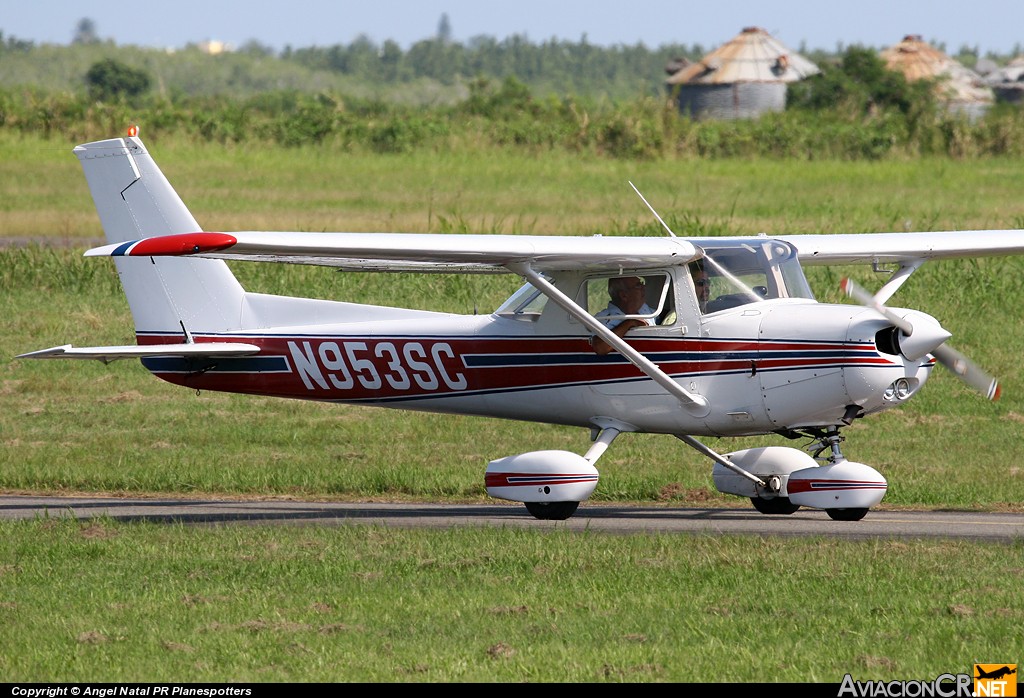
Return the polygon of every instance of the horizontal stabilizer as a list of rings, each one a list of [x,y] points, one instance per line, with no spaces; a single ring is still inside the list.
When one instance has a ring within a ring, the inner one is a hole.
[[[76,347],[65,345],[22,354],[15,358],[48,359],[95,359],[107,363],[120,359],[159,357],[207,358],[245,356],[259,353],[260,348],[255,345],[240,343],[214,343],[159,344],[92,347]]]

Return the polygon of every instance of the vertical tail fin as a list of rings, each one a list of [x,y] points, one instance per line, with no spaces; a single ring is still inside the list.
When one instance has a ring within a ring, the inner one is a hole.
[[[222,260],[153,258],[141,259],[118,258],[115,262],[133,317],[137,335],[174,335],[188,342],[192,333],[216,333],[238,329],[245,292]],[[202,230],[137,136],[96,142],[78,146],[73,150],[81,163],[108,242],[112,243],[153,236],[196,232]]]

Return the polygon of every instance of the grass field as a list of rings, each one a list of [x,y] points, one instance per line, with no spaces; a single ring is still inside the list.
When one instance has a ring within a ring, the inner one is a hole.
[[[310,681],[315,682],[840,682],[845,672],[857,679],[933,679],[941,673],[968,673],[973,662],[1017,662],[1024,609],[1019,591],[1021,546],[976,546],[965,543],[868,542],[786,539],[751,541],[748,537],[614,536],[584,533],[470,529],[416,531],[363,527],[238,526],[190,529],[183,526],[45,521],[0,524],[0,672],[9,681],[36,682]]]
[[[9,680],[677,681],[838,681],[847,670],[859,679],[926,678],[980,661],[1017,661],[1014,629],[1024,615],[1019,593],[1021,546],[721,540],[582,536],[510,531],[411,533],[336,530],[216,529],[38,522],[3,525],[0,564],[0,667]],[[83,178],[67,144],[13,138],[0,135],[0,237],[44,242],[0,250],[0,488],[4,491],[476,500],[483,498],[483,467],[491,458],[536,449],[586,450],[588,433],[558,427],[185,391],[158,381],[133,362],[16,362],[14,354],[68,342],[80,345],[130,343],[134,340],[129,313],[110,263],[79,256],[101,234]],[[874,163],[750,161],[635,162],[494,152],[350,156],[321,151],[200,148],[156,140],[146,143],[205,228],[662,235],[626,182],[633,181],[680,235],[1003,228],[1024,225],[1024,169],[1016,161],[917,161]],[[1024,507],[1024,380],[1018,356],[1024,343],[1022,259],[926,264],[893,300],[933,314],[955,333],[951,343],[1003,379],[1004,398],[990,404],[941,371],[905,409],[859,422],[845,431],[847,456],[875,466],[891,483],[884,507],[1020,510]],[[251,264],[234,267],[251,290],[391,304],[396,300],[456,312],[489,311],[518,285],[512,277],[376,276]],[[747,507],[713,491],[709,463],[669,436],[626,435],[602,458],[597,500]],[[820,299],[837,301],[840,270],[819,270],[810,275]],[[769,438],[708,442],[719,451],[786,441]],[[747,673],[707,677],[702,666],[747,665]],[[870,270],[857,269],[856,277],[877,288]],[[561,674],[543,666],[554,655]]]
[[[208,230],[309,230],[441,232],[466,228],[474,232],[557,234],[621,233],[639,228],[654,236],[664,234],[628,184],[631,180],[668,221],[679,224],[679,234],[821,233],[1018,227],[1024,219],[1024,174],[1016,160],[964,160],[934,159],[878,162],[751,160],[617,160],[555,151],[543,157],[512,150],[419,151],[402,155],[356,154],[309,148],[251,148],[190,145],[146,137],[147,146],[200,223]],[[58,240],[87,240],[102,236],[82,173],[71,151],[75,143],[19,138],[0,130],[0,183],[4,196],[0,206],[0,230],[4,237],[42,237]]]

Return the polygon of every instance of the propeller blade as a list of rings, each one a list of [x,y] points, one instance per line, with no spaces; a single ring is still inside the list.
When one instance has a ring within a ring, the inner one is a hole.
[[[877,311],[898,328],[907,336],[911,336],[913,332],[913,325],[902,317],[897,315],[887,307],[878,301],[867,291],[847,277],[841,280],[840,287],[847,295],[860,303]]]
[[[958,351],[944,344],[932,352],[936,360],[956,375],[967,384],[985,394],[987,399],[994,401],[1000,397],[1001,389],[996,378],[987,373]]]
[[[882,315],[900,330],[899,346],[901,352],[907,359],[918,360],[930,354],[953,335],[940,326],[934,318],[916,311],[906,311],[901,315],[887,307],[876,298],[847,277],[841,281],[841,288],[851,297]]]
[[[926,352],[933,355],[938,362],[967,384],[984,394],[988,400],[997,400],[1001,394],[1001,389],[996,378],[990,375],[961,353],[943,342]],[[914,331],[913,324],[884,305],[864,289],[848,278],[843,278],[840,287],[846,294],[862,304],[875,310],[881,314],[894,325],[908,338],[912,336]],[[936,328],[928,328],[929,335],[934,332]],[[937,341],[940,335],[933,335]],[[938,327],[941,332],[946,332]]]

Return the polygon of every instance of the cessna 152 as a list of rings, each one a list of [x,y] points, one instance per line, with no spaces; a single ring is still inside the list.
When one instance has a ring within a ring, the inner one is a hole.
[[[1024,230],[683,239],[669,232],[662,238],[287,232],[203,232],[136,134],[75,147],[109,243],[85,254],[114,258],[135,324],[138,345],[78,348],[68,345],[23,354],[21,358],[138,359],[159,378],[190,388],[547,422],[591,429],[593,444],[584,455],[548,449],[490,461],[484,479],[490,496],[521,502],[539,519],[566,519],[598,486],[597,461],[622,431],[672,434],[713,461],[712,480],[720,491],[747,498],[764,514],[790,514],[802,507],[823,509],[835,520],[858,520],[883,499],[888,483],[875,469],[843,457],[841,430],[858,418],[900,406],[922,388],[937,361],[993,400],[999,395],[996,381],[945,343],[951,334],[923,312],[885,307],[884,302],[927,260],[1024,253]],[[327,265],[343,270],[504,273],[520,275],[526,283],[492,314],[469,316],[245,292],[224,259]],[[861,305],[817,303],[800,265],[856,263],[891,266],[892,276],[873,296],[846,282],[845,286]],[[718,454],[696,439],[701,436],[742,436],[774,434],[812,439],[809,451],[775,446]],[[640,308],[607,310],[609,279],[628,280],[632,292],[643,291]],[[628,333],[607,326],[630,320]],[[601,342],[612,350],[600,355],[593,349]]]

